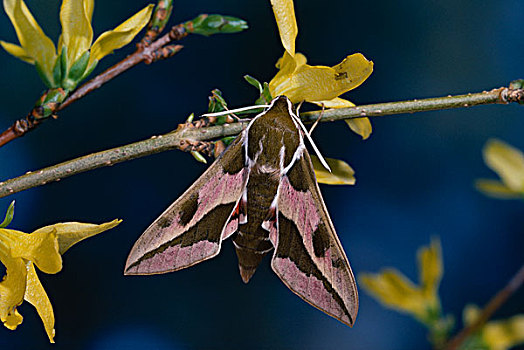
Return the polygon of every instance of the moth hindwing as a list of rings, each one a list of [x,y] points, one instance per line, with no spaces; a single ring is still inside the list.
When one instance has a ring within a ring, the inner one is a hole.
[[[304,143],[304,134],[300,127],[291,103],[286,97],[281,96],[274,99],[268,109],[254,118],[247,127],[228,148],[187,191],[147,228],[131,250],[126,265],[125,274],[156,274],[179,270],[215,256],[219,253],[222,241],[231,237],[237,253],[241,278],[247,283],[264,256],[272,252],[271,266],[280,279],[296,294],[307,302],[344,323],[352,327],[358,310],[358,296],[355,280],[348,261],[333,227],[316,181],[309,154]]]

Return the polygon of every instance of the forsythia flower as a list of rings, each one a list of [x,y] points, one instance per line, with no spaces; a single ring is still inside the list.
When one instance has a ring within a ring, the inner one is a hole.
[[[476,185],[477,189],[489,196],[506,199],[513,198],[524,198],[524,156],[522,152],[515,148],[497,139],[492,139],[487,142],[483,150],[483,155],[485,163],[500,176],[501,181],[484,179],[480,179],[476,181]]]
[[[48,297],[36,274],[35,264],[43,273],[55,274],[62,270],[62,255],[73,245],[82,240],[117,226],[122,220],[114,220],[100,225],[71,222],[67,223],[61,223],[41,228],[30,234],[10,229],[0,228],[0,261],[6,266],[6,275],[0,285],[0,319],[7,328],[13,330],[22,323],[23,317],[17,312],[17,307],[25,300],[34,306],[42,320],[50,342],[54,342],[54,316],[52,307]]]
[[[367,79],[373,70],[373,62],[369,61],[360,53],[347,56],[341,63],[332,67],[322,66],[313,66],[306,64],[306,58],[303,54],[295,53],[295,40],[298,32],[292,0],[271,0],[280,35],[281,41],[285,50],[284,54],[275,65],[280,70],[269,83],[269,89],[272,96],[285,95],[294,103],[305,101],[331,108],[351,107],[355,104],[337,97],[342,94],[357,87]],[[359,118],[346,121],[352,130],[366,139],[371,134],[371,124],[368,118]]]
[[[60,12],[62,31],[58,44],[58,53],[51,39],[47,37],[30,12],[24,1],[20,0],[3,0],[4,8],[15,29],[20,45],[0,41],[1,45],[7,52],[24,61],[35,65],[43,81],[50,87],[61,87],[72,90],[84,78],[91,73],[100,59],[118,49],[128,44],[149,21],[153,9],[153,5],[148,6],[118,26],[114,30],[103,32],[93,44],[93,31],[91,23],[94,6],[94,0],[63,0]]]
[[[416,285],[396,269],[384,269],[380,274],[360,274],[360,281],[364,288],[381,303],[388,307],[411,314],[422,322],[426,322],[432,318],[440,308],[440,303],[438,295],[438,288],[442,277],[443,271],[440,242],[437,240],[432,240],[430,246],[420,248],[417,253],[419,274],[419,285]]]
[[[524,314],[519,314],[507,319],[487,322],[480,330],[480,337],[483,344],[487,349],[494,350],[506,350],[518,345],[524,344]],[[467,305],[463,313],[464,323],[468,325],[472,324],[479,316],[480,311],[475,305]]]
[[[331,171],[326,170],[318,158],[314,155],[310,155],[311,159],[315,172],[317,182],[326,184],[335,185],[354,185],[356,181],[354,174],[354,170],[345,162],[341,160],[329,158],[325,159],[329,166]]]

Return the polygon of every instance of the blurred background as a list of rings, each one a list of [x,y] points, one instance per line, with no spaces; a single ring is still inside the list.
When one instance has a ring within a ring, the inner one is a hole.
[[[5,349],[255,349],[429,349],[424,328],[410,318],[384,308],[360,289],[360,311],[353,330],[312,307],[290,292],[272,271],[266,258],[248,285],[241,281],[232,244],[226,241],[219,257],[175,273],[146,277],[123,277],[123,267],[129,250],[142,231],[207,168],[185,153],[172,151],[70,177],[59,182],[21,192],[0,200],[0,213],[16,198],[15,218],[10,227],[28,232],[45,225],[67,221],[102,223],[119,217],[125,220],[120,226],[74,247],[64,257],[64,268],[58,275],[39,275],[55,309],[56,345],[48,345],[43,326],[33,307],[25,303],[19,308],[25,320],[14,333],[0,326],[0,348]],[[415,250],[436,235],[441,238],[445,270],[440,290],[444,311],[456,316],[461,326],[461,314],[465,303],[485,304],[522,265],[524,253],[524,202],[488,199],[473,188],[475,178],[497,176],[483,164],[481,150],[488,138],[497,137],[524,151],[524,109],[518,105],[492,106],[373,118],[373,135],[364,142],[342,122],[321,124],[313,134],[324,156],[342,158],[356,169],[357,186],[321,186],[327,207],[356,275],[393,265],[416,282]],[[522,39],[523,0],[418,0],[388,1],[294,0],[298,24],[297,51],[305,53],[311,64],[335,65],[350,53],[360,52],[375,63],[375,71],[362,86],[344,96],[357,104],[363,104],[476,92],[506,85],[512,80],[523,77],[524,47]],[[202,13],[220,13],[241,17],[249,22],[250,29],[240,34],[205,37],[191,36],[184,41],[185,49],[173,58],[149,66],[140,65],[61,112],[58,118],[0,149],[0,176],[3,180],[96,151],[130,143],[174,130],[191,113],[205,113],[210,89],[220,88],[231,106],[251,105],[258,93],[241,78],[245,73],[267,82],[276,74],[275,62],[283,54],[269,0],[176,1],[171,24],[182,22]],[[0,56],[0,129],[4,130],[29,111],[44,88],[33,68],[1,51]],[[144,7],[149,1],[96,1],[93,23],[96,37]],[[60,31],[57,0],[25,0],[31,10],[48,35],[56,41]],[[502,319],[524,311],[524,293],[521,289],[494,316]],[[0,39],[17,43],[15,33],[4,11],[0,15]],[[134,50],[133,44],[100,62],[95,74],[115,63]]]

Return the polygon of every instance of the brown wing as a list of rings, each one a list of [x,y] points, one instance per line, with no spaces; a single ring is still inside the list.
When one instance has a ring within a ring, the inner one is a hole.
[[[279,190],[277,229],[270,237],[276,247],[272,262],[272,268],[284,283],[295,293],[307,302],[333,317],[352,327],[358,311],[358,295],[355,280],[346,256],[333,227],[318,187],[309,155],[304,148],[303,154],[282,179]]]
[[[155,274],[175,271],[192,265],[215,256],[219,253],[222,239],[226,238],[238,228],[238,216],[233,215],[246,184],[247,175],[245,167],[244,155],[242,143],[243,133],[229,147],[196,181],[192,186],[149,226],[136,242],[131,251],[127,260],[125,270],[125,275],[142,274]]]

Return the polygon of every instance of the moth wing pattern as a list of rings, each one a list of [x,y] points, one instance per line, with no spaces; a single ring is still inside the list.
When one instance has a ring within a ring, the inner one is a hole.
[[[219,253],[222,240],[228,237],[238,229],[238,223],[237,206],[246,184],[247,178],[242,142],[244,133],[240,135],[229,147],[227,152],[223,152],[207,170],[198,178],[194,184],[171,205],[150,225],[135,243],[127,259],[125,270],[125,275],[166,273],[191,266],[197,263],[215,256]]]
[[[276,229],[270,230],[270,238],[275,246],[275,250],[271,264],[273,270],[290,289],[308,303],[349,326],[353,325],[358,309],[358,293],[354,277],[347,258],[336,234],[321,195],[308,152],[304,147],[302,155],[282,178],[279,189]]]

